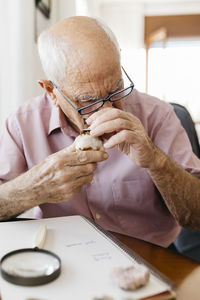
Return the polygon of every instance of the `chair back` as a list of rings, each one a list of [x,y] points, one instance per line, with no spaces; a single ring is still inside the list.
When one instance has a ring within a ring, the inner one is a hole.
[[[200,231],[182,228],[181,232],[177,238],[174,242],[174,244],[178,252],[182,254],[199,262],[200,262]],[[173,107],[176,114],[179,119],[189,138],[193,151],[196,155],[196,156],[200,158],[200,147],[199,143],[198,138],[194,124],[190,114],[187,109],[183,106],[179,104],[175,103],[170,103]]]
[[[185,107],[179,104],[175,103],[170,103],[173,107],[176,114],[180,121],[188,136],[190,140],[193,151],[197,156],[198,157],[200,158],[200,147],[197,134],[194,123],[189,112],[188,111]]]

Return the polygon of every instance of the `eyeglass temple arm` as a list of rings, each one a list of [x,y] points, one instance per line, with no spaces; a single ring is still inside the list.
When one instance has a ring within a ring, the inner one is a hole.
[[[49,80],[55,89],[57,89],[59,92],[70,105],[77,111],[79,110],[67,99],[67,98],[58,87],[53,81]]]
[[[122,65],[121,67],[127,77],[132,84],[133,82],[123,67]]]
[[[53,86],[55,88],[59,90],[58,87],[53,81],[49,80],[50,82]]]

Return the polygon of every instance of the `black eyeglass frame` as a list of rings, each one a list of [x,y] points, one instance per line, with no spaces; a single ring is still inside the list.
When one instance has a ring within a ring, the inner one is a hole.
[[[78,108],[75,107],[72,103],[64,94],[53,81],[50,80],[50,81],[54,88],[56,88],[66,101],[81,115],[86,115],[99,110],[105,103],[107,101],[113,102],[118,101],[126,97],[133,91],[134,85],[133,81],[131,79],[123,67],[121,66],[122,69],[127,77],[131,83],[130,86],[120,90],[111,94],[107,97],[102,99],[100,99],[92,103],[82,107]],[[123,96],[118,99],[112,101],[110,98],[127,90],[130,89],[130,92],[127,94]],[[95,109],[85,113],[81,111],[83,110],[93,106],[99,103],[102,102],[102,105]]]

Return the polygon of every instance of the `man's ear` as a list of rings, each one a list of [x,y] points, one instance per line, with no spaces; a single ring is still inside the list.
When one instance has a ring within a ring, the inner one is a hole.
[[[47,80],[39,80],[37,81],[40,86],[47,92],[51,99],[54,105],[58,107],[60,106],[57,98],[54,92],[54,88],[51,82]]]
[[[40,86],[46,91],[53,101],[54,99],[55,101],[56,95],[54,93],[54,88],[51,82],[47,80],[41,80],[43,79],[37,81]]]

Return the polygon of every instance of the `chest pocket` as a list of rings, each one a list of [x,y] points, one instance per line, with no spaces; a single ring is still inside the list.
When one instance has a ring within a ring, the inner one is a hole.
[[[133,180],[120,182],[114,182],[112,186],[113,197],[114,201],[114,210],[120,226],[124,233],[140,237],[144,232],[149,230],[148,225],[149,222],[152,218],[155,212],[154,210],[155,206],[155,187],[153,183],[150,179],[137,179]]]

